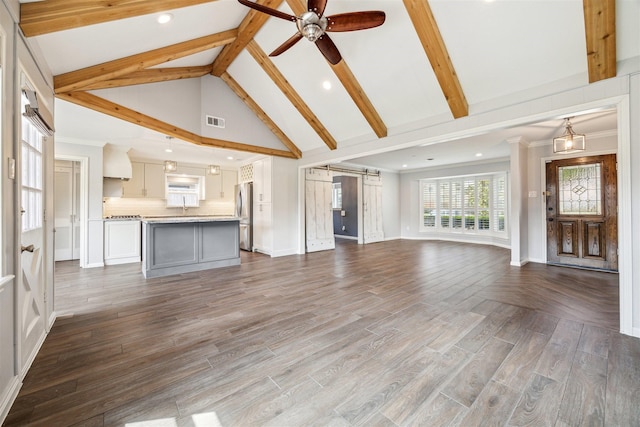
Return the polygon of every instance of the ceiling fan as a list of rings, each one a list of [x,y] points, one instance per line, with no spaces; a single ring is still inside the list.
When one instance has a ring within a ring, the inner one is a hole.
[[[237,0],[243,5],[278,18],[296,22],[298,32],[273,51],[269,56],[277,56],[289,49],[304,37],[315,44],[328,61],[334,65],[340,62],[342,58],[340,53],[335,45],[326,32],[342,32],[353,31],[371,28],[382,25],[385,20],[385,13],[381,11],[365,11],[344,13],[328,16],[323,16],[328,0],[308,0],[307,11],[297,17],[262,5],[248,0]]]

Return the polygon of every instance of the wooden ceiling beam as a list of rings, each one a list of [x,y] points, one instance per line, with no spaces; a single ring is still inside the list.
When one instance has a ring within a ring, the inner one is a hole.
[[[225,72],[220,77],[254,113],[280,140],[294,155],[297,158],[301,158],[302,154],[300,150],[273,121],[239,84],[229,74]]]
[[[269,58],[265,52],[261,49],[255,41],[251,41],[246,46],[248,51],[256,61],[294,106],[330,149],[333,150],[337,148],[337,143],[328,131],[308,106],[297,93],[286,79]]]
[[[108,115],[164,134],[197,145],[214,147],[253,153],[276,156],[295,159],[297,157],[292,153],[285,150],[281,150],[200,136],[196,134],[115,103],[87,92],[79,91],[73,92],[62,93],[55,95],[59,98],[70,102]]]
[[[409,15],[431,65],[454,118],[460,118],[468,115],[468,105],[461,86],[438,27],[427,0],[403,0],[406,9]]]
[[[155,68],[137,71],[110,80],[100,81],[90,85],[85,86],[83,90],[91,90],[112,88],[151,83],[161,82],[184,79],[201,77],[210,73],[211,69],[211,64],[204,66],[183,67],[161,68]]]
[[[153,13],[161,12],[214,1],[216,0],[130,0],[108,1],[64,0],[49,0],[40,2],[21,3],[20,8],[20,26],[25,36],[29,37],[101,23]]]
[[[248,12],[238,28],[239,31],[238,36],[234,42],[224,47],[213,63],[212,75],[219,77],[223,74],[235,59],[244,49],[266,22],[270,16],[264,13],[259,12],[253,9],[247,8]],[[263,0],[256,2],[266,6],[275,9],[279,7],[283,0]]]
[[[54,77],[54,86],[56,94],[77,90],[83,90],[87,86],[102,81],[112,79],[180,58],[228,44],[234,41],[238,34],[238,30],[234,29],[187,41],[104,63],[78,70],[59,75]]]
[[[387,136],[387,128],[380,116],[355,77],[348,66],[344,58],[336,65],[329,64],[337,77],[341,82],[343,86],[365,118],[378,137],[382,138]],[[296,16],[298,16],[307,11],[306,1],[302,0],[286,0],[288,4]]]
[[[617,72],[616,55],[616,33],[615,10],[615,0],[583,0],[583,4],[587,53],[589,82],[591,83],[616,76]]]

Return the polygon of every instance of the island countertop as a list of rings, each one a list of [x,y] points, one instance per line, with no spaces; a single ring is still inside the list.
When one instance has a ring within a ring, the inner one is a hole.
[[[199,222],[209,222],[232,221],[239,221],[239,217],[231,216],[215,216],[201,215],[190,216],[157,216],[143,217],[141,222],[152,223],[176,223]]]

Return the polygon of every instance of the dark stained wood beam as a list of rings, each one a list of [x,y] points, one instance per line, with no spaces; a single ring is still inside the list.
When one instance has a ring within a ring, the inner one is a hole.
[[[378,137],[381,138],[387,136],[387,128],[380,116],[346,63],[344,58],[337,64],[333,65],[329,63],[336,76],[340,81],[345,89],[352,99]],[[306,0],[286,0],[288,4],[297,17],[306,11]]]
[[[301,158],[302,154],[300,150],[262,109],[237,82],[226,72],[220,77],[254,113],[280,140],[293,154],[297,158]]]
[[[29,37],[111,21],[174,9],[215,1],[216,0],[127,0],[105,1],[67,0],[47,0],[38,2],[24,3],[20,4],[20,26],[24,34]]]
[[[247,14],[238,28],[239,31],[238,36],[234,42],[224,47],[213,63],[212,75],[219,77],[225,72],[229,66],[241,52],[265,23],[270,16],[264,13],[259,12],[253,9],[247,8]],[[273,9],[277,9],[284,0],[265,0],[256,2]]]
[[[583,4],[587,53],[589,81],[591,83],[616,76],[617,71],[616,56],[616,33],[615,10],[615,0],[583,0]]]
[[[454,118],[460,118],[468,115],[468,105],[461,86],[434,17],[427,0],[403,0],[406,9],[410,17],[427,56],[430,62],[434,72]]]
[[[111,88],[151,83],[161,82],[191,78],[197,78],[209,74],[211,70],[211,64],[204,66],[183,67],[161,68],[155,68],[136,71],[110,80],[100,81],[90,85],[85,86],[84,90],[91,90]]]
[[[228,44],[235,40],[238,33],[237,28],[187,41],[104,63],[78,70],[59,75],[54,77],[54,87],[57,94],[77,90],[83,90],[87,86],[98,82],[112,79],[180,58]]]
[[[328,131],[286,79],[269,58],[265,52],[261,49],[255,41],[251,41],[247,46],[247,50],[267,74],[294,106],[330,149],[333,150],[337,148],[337,143]]]
[[[212,138],[204,137],[172,125],[110,101],[87,92],[79,91],[75,91],[55,95],[59,98],[70,102],[108,115],[182,140],[196,145],[216,147],[221,148],[267,155],[289,158],[298,158],[292,153],[285,150],[280,150]]]

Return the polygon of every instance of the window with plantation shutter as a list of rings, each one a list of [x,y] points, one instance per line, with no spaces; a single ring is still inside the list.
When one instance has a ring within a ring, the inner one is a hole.
[[[506,223],[507,204],[506,173],[499,173],[476,176],[444,178],[421,181],[420,187],[422,212],[422,222],[420,226],[421,231],[440,231],[475,234],[506,235],[507,228]]]

